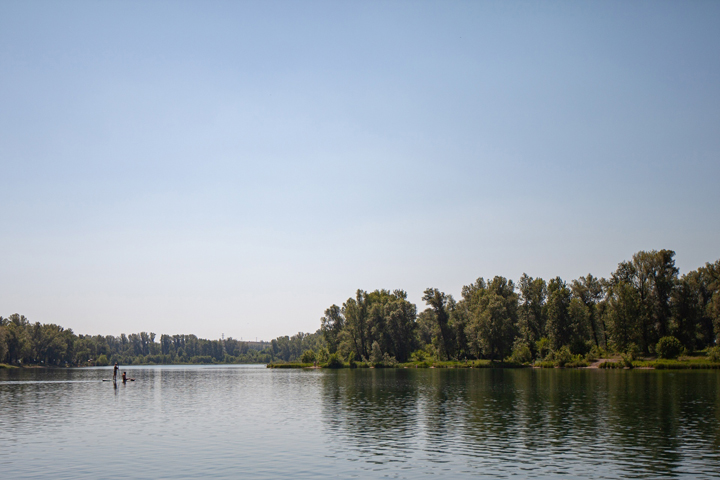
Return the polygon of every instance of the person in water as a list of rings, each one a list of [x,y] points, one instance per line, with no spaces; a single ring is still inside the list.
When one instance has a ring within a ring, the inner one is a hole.
[[[122,382],[125,383],[127,382],[126,372],[123,372],[122,375]]]
[[[117,374],[119,369],[117,361],[114,366],[113,378],[113,382],[116,382],[117,378]]]

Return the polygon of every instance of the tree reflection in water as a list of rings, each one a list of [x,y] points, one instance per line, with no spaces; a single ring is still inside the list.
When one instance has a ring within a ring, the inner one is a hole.
[[[458,475],[462,477],[498,477],[514,475],[547,477],[561,475],[589,478],[619,478],[697,476],[717,478],[720,470],[720,374],[716,372],[509,370],[372,369],[322,372],[322,420],[331,447],[328,456],[361,462],[360,468],[387,472],[405,469],[419,472]]]

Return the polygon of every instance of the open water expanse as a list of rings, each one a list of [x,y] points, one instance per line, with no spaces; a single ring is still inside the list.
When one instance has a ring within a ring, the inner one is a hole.
[[[112,386],[110,368],[0,370],[0,475],[2,479],[50,478],[54,479],[115,478],[149,479],[216,478],[420,478],[720,478],[720,371],[488,370],[273,370],[258,366],[159,366],[122,368],[138,381]]]

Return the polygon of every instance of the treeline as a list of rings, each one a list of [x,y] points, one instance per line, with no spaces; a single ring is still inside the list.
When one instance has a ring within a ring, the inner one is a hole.
[[[482,278],[462,288],[462,298],[458,300],[434,288],[425,289],[423,300],[428,308],[419,313],[402,290],[359,291],[340,306],[334,304],[326,310],[318,332],[279,337],[269,342],[244,342],[233,339],[209,340],[190,335],[157,335],[144,332],[116,337],[79,335],[56,324],[31,323],[24,316],[16,314],[0,319],[0,363],[55,365],[104,365],[113,363],[130,364],[314,362],[321,363],[366,361],[372,364],[387,364],[432,358],[442,360],[487,359],[524,363],[583,355],[596,358],[611,353],[655,355],[661,339],[688,352],[698,351],[720,343],[720,260],[680,276],[671,250],[637,252],[630,261],[622,262],[608,279],[588,275],[568,282],[558,277],[547,280],[522,275],[517,284],[499,275],[487,281]]]
[[[462,288],[462,298],[458,300],[434,288],[425,289],[423,300],[428,307],[417,315],[415,305],[409,302],[404,291],[377,290],[370,293],[360,290],[340,306],[332,304],[321,319],[321,328],[328,353],[341,361],[402,362],[432,356],[441,360],[483,359],[500,360],[506,359],[524,363],[535,360],[550,359],[558,355],[585,355],[602,356],[609,352],[654,355],[660,338],[675,337],[687,353],[715,345],[720,339],[720,260],[680,276],[671,250],[637,252],[630,261],[622,262],[609,278],[597,278],[590,274],[568,282],[558,277],[547,280],[522,275],[517,284],[499,275],[487,281],[482,278]],[[315,352],[308,352],[304,360],[311,360]]]
[[[134,334],[116,336],[88,335],[75,335],[72,330],[53,324],[31,323],[24,315],[14,314],[6,318],[0,316],[0,363],[15,365],[42,365],[49,366],[108,365],[117,362],[121,364],[195,364],[222,363],[267,363],[280,360],[287,361],[298,358],[304,350],[319,350],[323,341],[320,333],[311,334],[299,333],[291,337],[283,336],[268,342],[244,342],[229,338],[221,340],[202,339],[194,335],[161,335],[158,339],[155,333],[142,332]]]

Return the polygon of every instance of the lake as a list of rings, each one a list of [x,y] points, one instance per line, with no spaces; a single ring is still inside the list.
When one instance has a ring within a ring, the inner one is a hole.
[[[406,369],[392,370],[283,370],[252,366],[153,366],[121,368],[137,381],[112,386],[110,368],[0,370],[0,476],[4,479],[50,478],[55,479],[101,478],[166,479],[199,478],[314,478],[325,476],[344,478],[585,478],[720,478],[720,371],[477,370]]]

